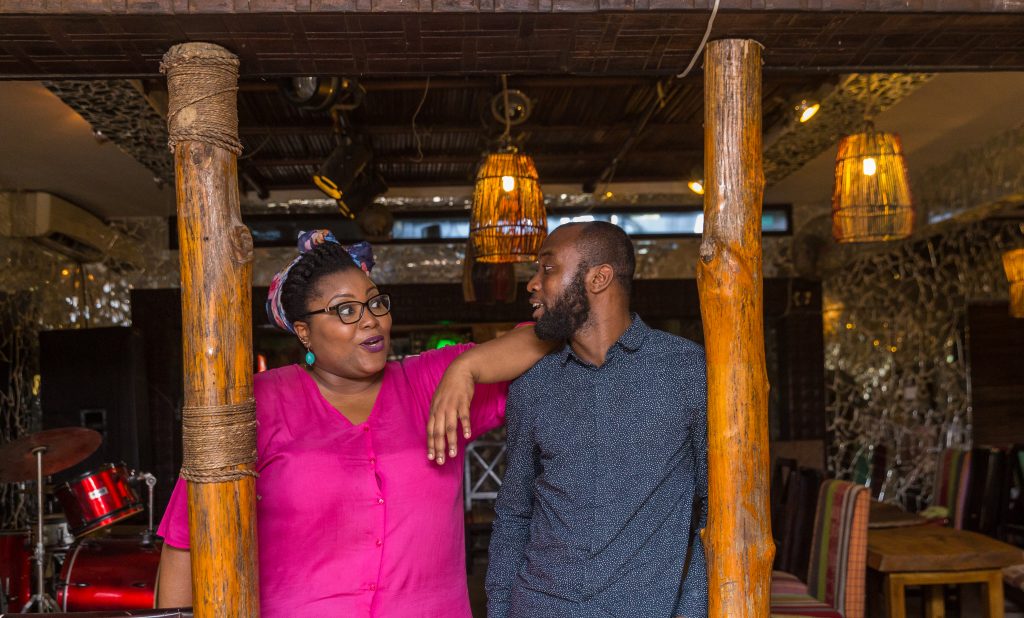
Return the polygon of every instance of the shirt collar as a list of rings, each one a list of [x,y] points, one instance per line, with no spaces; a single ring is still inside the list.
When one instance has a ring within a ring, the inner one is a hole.
[[[620,337],[608,352],[609,358],[617,345],[629,352],[634,352],[640,348],[651,329],[636,313],[632,313],[632,321],[630,326]],[[562,366],[571,358],[582,364],[590,365],[578,357],[573,351],[571,346],[567,341],[558,353]]]

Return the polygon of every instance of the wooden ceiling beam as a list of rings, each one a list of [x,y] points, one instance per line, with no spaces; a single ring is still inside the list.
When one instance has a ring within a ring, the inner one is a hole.
[[[334,129],[328,124],[321,125],[254,125],[239,127],[240,136],[301,136],[330,135]],[[600,132],[624,132],[632,130],[636,124],[631,122],[617,122],[608,124],[585,125],[581,124],[560,124],[550,125],[527,123],[515,128],[516,133],[529,132],[533,133],[546,132],[582,132],[590,134]],[[489,132],[481,125],[419,122],[416,129],[422,134],[476,134],[485,135]],[[411,125],[407,123],[400,124],[371,124],[359,126],[358,130],[373,135],[394,135],[412,133]],[[647,125],[650,132],[683,132],[700,135],[702,131],[701,125],[694,123],[657,123]]]
[[[464,177],[460,178],[453,175],[439,177],[424,177],[420,179],[402,179],[388,180],[389,188],[408,188],[441,187],[447,188],[463,186],[468,187],[468,193],[472,193],[473,179]],[[651,183],[680,182],[686,180],[681,176],[676,176],[646,174],[642,175],[623,175],[621,178],[617,176],[614,182],[633,183],[647,182]],[[578,175],[570,176],[542,176],[541,181],[542,190],[547,185],[582,185]],[[307,183],[297,182],[284,182],[273,184],[270,188],[276,191],[297,191],[315,189],[315,185],[311,181]]]
[[[442,153],[426,154],[421,158],[415,153],[409,153],[375,153],[374,159],[377,164],[410,164],[429,165],[433,164],[476,165],[482,158],[481,153]],[[614,154],[606,151],[596,150],[594,151],[554,152],[537,153],[533,157],[538,164],[572,161],[605,162]],[[296,166],[319,166],[327,157],[322,157],[301,157],[255,158],[247,161],[248,165],[258,168],[289,167]],[[679,150],[632,151],[626,161],[638,159],[648,160],[669,158],[690,159],[703,157],[703,152],[699,149]]]
[[[651,86],[656,82],[656,78],[649,77],[599,76],[537,77],[523,77],[509,76],[509,87],[522,89],[533,88],[615,88],[645,86]],[[500,91],[500,81],[496,78],[477,78],[438,78],[429,80],[429,90],[471,89]],[[397,80],[358,80],[367,92],[402,91],[422,91],[428,87],[428,79],[399,79]],[[239,82],[239,92],[257,92],[270,93],[279,91],[279,82],[271,80],[253,80]]]

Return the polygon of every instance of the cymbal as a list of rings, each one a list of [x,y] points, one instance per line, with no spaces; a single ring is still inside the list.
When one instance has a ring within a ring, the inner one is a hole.
[[[44,476],[66,469],[82,461],[96,450],[101,445],[101,434],[91,429],[76,427],[67,427],[47,430],[28,435],[0,446],[0,482],[10,482],[35,479],[37,474],[35,448],[45,447],[42,458],[42,472]]]

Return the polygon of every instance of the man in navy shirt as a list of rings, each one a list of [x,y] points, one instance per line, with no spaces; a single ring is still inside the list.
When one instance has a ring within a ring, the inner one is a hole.
[[[606,222],[561,225],[547,238],[538,257],[538,270],[528,284],[539,338],[566,342],[510,386],[506,420],[508,433],[507,469],[497,501],[486,582],[489,618],[704,618],[707,614],[707,579],[703,547],[698,533],[707,519],[707,460],[705,359],[703,349],[693,342],[651,328],[629,310],[629,295],[636,262],[631,241],[619,227]]]

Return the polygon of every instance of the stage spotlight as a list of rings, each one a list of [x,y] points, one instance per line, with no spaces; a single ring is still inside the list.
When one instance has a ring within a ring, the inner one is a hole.
[[[375,198],[389,190],[386,182],[376,169],[368,168],[365,173],[357,178],[348,192],[338,199],[339,207],[343,215],[353,218],[372,204]]]
[[[356,179],[365,169],[371,158],[371,153],[361,140],[354,140],[347,136],[343,136],[339,144],[330,156],[320,167],[313,177],[314,184],[327,195],[336,200],[343,200],[347,192],[351,190]]]

